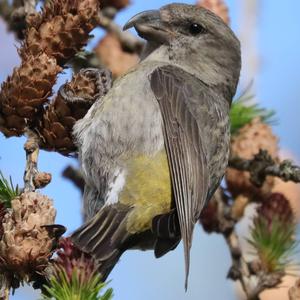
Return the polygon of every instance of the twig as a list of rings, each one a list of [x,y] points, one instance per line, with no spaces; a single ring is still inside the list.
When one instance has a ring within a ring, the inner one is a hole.
[[[9,293],[10,289],[7,282],[6,278],[1,274],[0,277],[0,300],[9,300]]]
[[[249,171],[251,176],[250,179],[253,184],[258,187],[262,186],[267,176],[275,176],[280,178],[284,181],[293,181],[299,184],[300,180],[300,167],[295,165],[289,160],[285,160],[278,164],[272,158],[266,150],[260,150],[260,152],[254,156],[253,160],[248,160],[238,157],[234,157],[230,159],[229,163],[229,167],[239,170],[244,171]]]
[[[247,263],[245,261],[242,256],[242,252],[238,236],[235,231],[235,227],[237,222],[232,216],[232,212],[231,207],[228,202],[227,196],[225,195],[223,190],[220,187],[214,197],[215,201],[217,201],[218,213],[219,228],[219,232],[223,235],[227,244],[231,255],[232,261],[232,265],[228,273],[227,277],[235,281],[239,280],[247,296],[249,295],[251,289],[249,285],[249,280],[251,273]]]
[[[264,290],[273,288],[277,286],[282,282],[282,278],[285,276],[285,272],[266,273],[262,271],[257,274],[258,281],[256,286],[252,289],[248,295],[248,300],[253,300],[260,299],[259,295],[264,291]]]
[[[300,279],[298,279],[295,283],[295,285],[289,289],[289,300],[300,300]]]
[[[26,165],[24,175],[24,192],[33,192],[37,189],[42,188],[49,184],[52,178],[50,173],[39,172],[37,167],[39,151],[39,146],[40,140],[36,133],[28,130],[28,135],[27,140],[24,146],[24,149],[26,153]]]
[[[267,273],[261,268],[259,262],[252,262],[250,263],[246,262],[243,256],[238,236],[235,230],[238,220],[233,217],[232,206],[230,200],[220,187],[212,200],[217,202],[218,227],[216,231],[223,235],[228,246],[232,260],[232,265],[228,273],[228,278],[229,278],[235,281],[239,281],[247,297],[247,300],[259,300],[259,295],[263,290],[277,286],[281,281],[284,274],[283,272]],[[256,276],[257,281],[252,282],[252,276]]]
[[[24,2],[24,7],[25,13],[26,15],[31,14],[36,12],[35,8],[37,4],[38,0],[23,0]]]
[[[11,21],[10,20],[10,16],[13,10],[12,6],[9,5],[8,0],[0,0],[0,16],[7,22]]]
[[[24,176],[24,191],[27,192],[31,192],[35,191],[36,188],[34,182],[34,178],[38,173],[37,166],[39,151],[39,145],[38,138],[34,133],[30,132],[29,131],[27,140],[24,146],[24,149],[26,153],[26,166]]]
[[[232,259],[232,266],[228,274],[228,277],[235,281],[239,280],[246,295],[248,300],[258,300],[260,293],[266,289],[274,287],[281,283],[283,277],[285,272],[267,273],[262,270],[257,270],[250,268],[251,264],[248,264],[243,258],[238,237],[234,229],[229,236],[224,236],[230,251]],[[257,276],[257,281],[255,285],[251,281],[251,275]]]
[[[31,14],[35,14],[36,12],[35,8],[38,1],[36,0],[25,0],[21,1],[17,0],[13,1],[13,4],[11,5],[8,0],[0,0],[0,14],[7,23],[8,25],[8,29],[16,33],[17,37],[20,39],[24,39],[24,31],[26,28],[26,17]]]
[[[2,293],[0,296],[0,300],[9,300],[9,289],[7,288],[5,288],[1,291]]]
[[[78,187],[81,191],[83,194],[85,182],[83,177],[80,171],[71,166],[69,166],[63,171],[62,175],[66,178],[73,182],[74,185]]]
[[[120,41],[124,50],[128,51],[129,52],[134,52],[140,54],[144,46],[144,42],[128,32],[124,32],[120,27],[120,26],[115,23],[112,18],[109,17],[101,12],[99,14],[99,23],[101,27],[109,32],[114,33],[116,36]]]
[[[232,230],[231,234],[228,236],[224,235],[224,237],[229,248],[232,260],[232,265],[228,273],[227,277],[235,281],[238,280],[240,281],[241,285],[247,296],[249,295],[251,288],[249,287],[250,271],[248,265],[245,261],[242,256],[242,252],[240,246],[239,238],[234,230]]]
[[[4,293],[3,297],[0,297],[0,300],[9,300],[9,288],[6,287],[4,291]]]

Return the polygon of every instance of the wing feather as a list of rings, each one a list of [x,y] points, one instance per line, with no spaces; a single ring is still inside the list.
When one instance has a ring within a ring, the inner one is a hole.
[[[194,116],[194,114],[191,110],[191,100],[200,102],[206,99],[190,99],[196,96],[191,93],[191,89],[199,88],[203,90],[205,87],[202,82],[194,77],[178,68],[171,66],[164,66],[155,70],[151,76],[151,87],[158,101],[162,115],[165,146],[167,154],[171,176],[172,185],[180,226],[181,233],[184,245],[186,273],[186,288],[188,279],[190,260],[190,251],[194,226],[198,219],[202,209],[207,199],[209,184],[209,178],[207,170],[207,160],[202,138],[200,123]]]

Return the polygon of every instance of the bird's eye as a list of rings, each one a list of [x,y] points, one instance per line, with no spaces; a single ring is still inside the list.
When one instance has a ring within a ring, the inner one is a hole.
[[[206,31],[204,27],[201,25],[197,23],[192,23],[189,28],[189,30],[190,34],[195,35],[197,35],[205,32]]]

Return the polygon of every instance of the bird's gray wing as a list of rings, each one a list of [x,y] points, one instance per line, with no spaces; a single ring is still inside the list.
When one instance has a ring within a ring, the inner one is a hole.
[[[209,178],[206,152],[202,131],[200,124],[205,124],[198,117],[205,117],[205,108],[212,103],[212,97],[209,93],[209,87],[195,77],[179,68],[169,65],[155,69],[150,78],[152,90],[159,104],[163,120],[164,140],[170,169],[173,192],[180,225],[180,229],[184,245],[186,270],[186,288],[189,269],[189,260],[193,229],[196,222],[206,201],[209,190]],[[199,115],[199,111],[193,109],[202,106],[204,110]]]

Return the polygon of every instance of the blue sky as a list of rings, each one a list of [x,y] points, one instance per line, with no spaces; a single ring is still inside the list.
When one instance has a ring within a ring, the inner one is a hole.
[[[145,300],[162,299],[166,300],[235,299],[234,286],[231,281],[225,279],[230,263],[230,258],[221,236],[204,234],[199,227],[195,232],[191,258],[192,264],[188,292],[184,293],[184,271],[183,252],[181,246],[171,253],[159,260],[155,259],[152,252],[143,252],[133,251],[125,253],[110,276],[111,281],[110,285],[114,288],[115,300]],[[257,44],[261,63],[259,72],[255,79],[256,95],[262,106],[276,110],[279,123],[273,128],[280,138],[280,144],[283,149],[287,149],[299,158],[300,154],[300,140],[299,136],[300,118],[300,78],[299,74],[300,66],[300,31],[300,1],[289,0],[275,4],[275,1],[265,0],[260,2],[261,7],[259,16]],[[81,219],[80,195],[78,190],[74,188],[72,184],[61,177],[62,170],[69,164],[77,165],[73,159],[67,158],[55,153],[49,153],[42,151],[40,156],[39,165],[40,170],[52,173],[54,181],[42,192],[53,198],[58,212],[57,217],[57,223],[65,224],[70,232],[80,225]],[[0,169],[4,174],[12,176],[14,181],[21,184],[25,161],[25,156],[22,150],[25,138],[16,138],[6,139],[0,133]],[[0,83],[11,73],[13,67],[19,64],[16,48],[17,43],[11,34],[7,34],[3,23],[0,19]],[[118,15],[117,19],[118,23],[123,24],[134,14],[146,9],[157,8],[170,2],[158,0],[149,1],[133,0],[133,5]],[[238,17],[240,0],[226,1],[229,5],[233,29],[238,32]],[[19,300],[27,300],[38,299],[38,295],[27,289],[22,291],[18,291],[12,299]],[[101,31],[96,29],[94,45],[101,35]],[[187,3],[194,3],[194,1],[183,1]],[[66,79],[62,78],[60,83]]]

